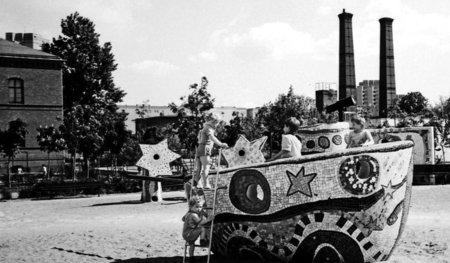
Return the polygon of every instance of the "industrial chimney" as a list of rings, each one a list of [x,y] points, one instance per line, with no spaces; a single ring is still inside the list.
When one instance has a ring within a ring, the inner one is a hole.
[[[392,28],[393,18],[382,18],[379,20],[380,24],[380,52],[379,91],[379,118],[386,118],[388,111],[389,107],[391,107],[396,95],[395,71],[394,66],[394,61],[393,38]]]
[[[352,25],[352,13],[346,13],[344,8],[343,13],[338,15],[340,21],[339,38],[339,100],[343,99],[350,96],[356,97],[355,69],[354,58],[353,40]]]

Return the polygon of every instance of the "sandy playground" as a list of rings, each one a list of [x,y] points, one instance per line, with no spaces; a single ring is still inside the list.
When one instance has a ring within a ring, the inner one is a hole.
[[[139,203],[140,194],[129,194],[83,197],[64,199],[40,200],[20,200],[0,202],[0,262],[5,263],[28,262],[117,262],[139,263],[148,262],[152,263],[165,262],[175,263],[182,262],[184,243],[181,237],[182,217],[187,208],[183,192],[164,192],[164,203]],[[412,205],[406,229],[401,242],[388,262],[425,262],[430,263],[439,262],[450,262],[450,186],[413,186]],[[200,260],[206,262],[207,249],[196,249]],[[229,262],[224,259],[213,258],[213,262]]]

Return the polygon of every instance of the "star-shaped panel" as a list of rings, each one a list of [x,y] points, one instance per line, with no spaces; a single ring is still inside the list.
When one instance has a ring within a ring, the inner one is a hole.
[[[172,161],[180,157],[180,156],[169,149],[168,146],[167,140],[164,140],[159,143],[154,145],[144,144],[139,145],[143,154],[143,155],[136,164],[136,166],[146,169],[149,171],[150,176],[154,177],[160,175],[172,175],[171,170],[169,164]]]
[[[310,184],[314,179],[317,175],[316,173],[313,173],[305,175],[305,170],[303,166],[295,176],[291,171],[287,170],[286,172],[289,180],[291,184],[286,195],[289,196],[299,192],[309,197],[312,197],[312,193],[311,189]]]
[[[228,163],[230,168],[231,167],[254,164],[266,162],[263,153],[261,151],[267,139],[267,136],[262,137],[251,142],[242,135],[240,135],[234,147],[228,149],[224,149],[222,152],[224,157]]]
[[[399,188],[395,186],[392,186],[392,181],[389,181],[388,185],[387,186],[383,185],[382,186],[383,190],[384,188],[385,194],[385,195],[386,200],[389,195],[390,199],[393,199],[393,196],[394,192]]]

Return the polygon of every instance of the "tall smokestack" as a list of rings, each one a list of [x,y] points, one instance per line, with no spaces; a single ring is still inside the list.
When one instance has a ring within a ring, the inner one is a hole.
[[[352,18],[353,14],[349,13],[346,13],[344,8],[343,13],[338,15],[340,21],[339,28],[339,95],[339,100],[343,99],[350,96],[356,97],[355,67],[354,60],[353,38],[352,27]]]
[[[393,101],[396,95],[395,71],[394,64],[394,60],[393,37],[392,28],[393,18],[382,18],[379,20],[380,24],[380,57],[379,96],[379,118],[386,118],[388,111],[389,107],[392,106]]]

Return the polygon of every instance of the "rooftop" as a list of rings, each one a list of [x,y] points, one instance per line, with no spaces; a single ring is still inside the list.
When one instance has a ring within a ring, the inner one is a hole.
[[[9,57],[28,58],[44,59],[53,60],[62,60],[59,57],[42,51],[30,48],[17,43],[13,42],[0,38],[0,56],[5,57],[5,56]]]

